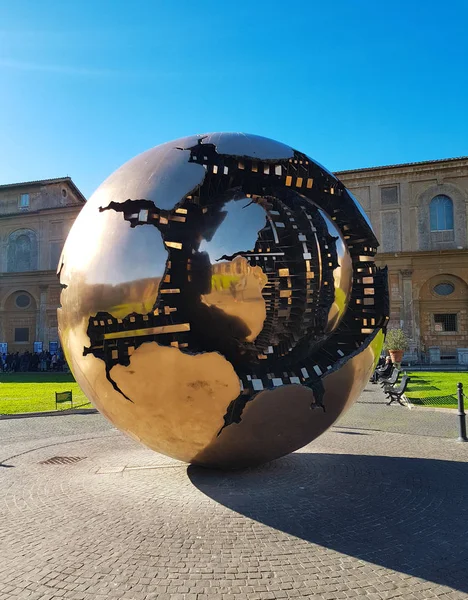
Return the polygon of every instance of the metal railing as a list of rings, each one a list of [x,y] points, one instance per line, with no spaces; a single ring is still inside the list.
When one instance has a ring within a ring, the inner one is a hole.
[[[457,385],[458,406],[459,428],[459,433],[458,442],[467,442],[468,440],[466,430],[466,416],[464,408],[464,400],[466,397],[463,391],[463,385],[460,381]]]

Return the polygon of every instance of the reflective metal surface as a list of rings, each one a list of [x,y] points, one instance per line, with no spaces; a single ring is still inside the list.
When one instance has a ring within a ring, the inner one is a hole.
[[[339,368],[323,376],[323,395],[320,402],[327,406],[326,412],[317,407],[317,397],[309,387],[297,385],[288,385],[261,392],[245,407],[242,420],[238,423],[224,429],[192,462],[200,464],[207,464],[222,468],[240,468],[263,463],[297,450],[326,431],[354,402],[358,398],[373,372],[375,361],[379,358],[383,340],[383,333],[379,331],[360,353],[354,356]]]
[[[291,159],[295,156],[292,148],[280,142],[256,135],[241,133],[232,133],[218,132],[207,134],[203,137],[203,143],[210,143],[216,146],[218,153],[241,157],[245,157],[256,158],[260,160],[285,159]]]
[[[319,212],[326,224],[329,235],[335,238],[336,262],[333,271],[334,293],[334,300],[329,310],[328,317],[328,322],[325,331],[329,333],[335,330],[345,313],[347,308],[352,288],[353,267],[351,257],[343,237],[341,233],[329,216],[320,209]],[[322,260],[327,260],[329,252],[326,252]]]
[[[221,467],[239,467],[270,460],[295,449],[319,436],[359,394],[379,353],[388,310],[386,273],[375,268],[376,239],[345,188],[335,177],[305,155],[273,140],[244,134],[207,134],[176,140],[143,153],[120,168],[101,185],[80,213],[65,244],[58,270],[62,286],[59,331],[67,359],[77,381],[97,408],[121,429],[153,449],[186,461]]]

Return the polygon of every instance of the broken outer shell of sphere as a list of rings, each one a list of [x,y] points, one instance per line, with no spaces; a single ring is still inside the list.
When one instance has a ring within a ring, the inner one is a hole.
[[[185,461],[211,466],[235,468],[259,464],[298,449],[325,431],[360,394],[379,356],[388,315],[387,273],[374,265],[377,242],[363,210],[337,178],[307,156],[283,144],[257,136],[234,133],[216,133],[180,139],[149,150],[123,165],[98,188],[80,213],[66,241],[58,269],[62,290],[58,317],[61,342],[75,378],[94,405],[120,429],[157,451]]]

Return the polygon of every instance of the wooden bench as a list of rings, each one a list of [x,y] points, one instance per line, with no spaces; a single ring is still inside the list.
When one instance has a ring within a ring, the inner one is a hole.
[[[62,392],[55,392],[56,411],[58,408],[58,404],[61,404],[66,402],[70,402],[71,405],[70,408],[73,408],[72,391],[66,391]]]
[[[375,383],[385,378],[387,378],[391,375],[393,367],[391,363],[390,363],[375,369],[373,374],[370,380],[370,382]]]
[[[394,367],[390,376],[390,377],[380,379],[379,382],[382,387],[385,390],[389,387],[393,386],[397,382],[400,372],[399,368]]]
[[[408,375],[404,374],[401,381],[400,385],[397,387],[390,387],[384,390],[385,394],[389,400],[388,405],[389,405],[395,401],[397,401],[400,405],[405,406],[401,401],[401,397],[402,397],[407,387],[408,383],[410,379]]]

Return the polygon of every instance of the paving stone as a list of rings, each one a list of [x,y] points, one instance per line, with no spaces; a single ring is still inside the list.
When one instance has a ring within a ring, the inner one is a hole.
[[[456,444],[456,414],[385,406],[379,387],[370,385],[356,404],[332,429],[303,450],[259,468],[230,473],[198,469],[149,451],[120,433],[98,415],[76,415],[0,421],[1,454],[0,517],[0,600],[203,600],[268,600],[290,598],[333,600],[361,598],[372,600],[468,599],[466,524],[468,520],[468,445]],[[42,465],[43,461],[54,456],[82,456],[82,461],[65,465]]]

